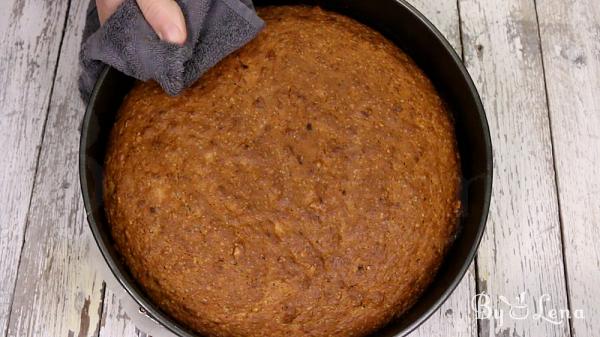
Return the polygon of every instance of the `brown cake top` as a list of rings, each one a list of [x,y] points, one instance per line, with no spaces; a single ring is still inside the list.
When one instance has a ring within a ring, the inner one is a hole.
[[[173,316],[200,333],[219,336],[343,336],[367,334],[410,306],[430,281],[455,231],[458,208],[459,171],[452,124],[444,105],[427,78],[405,54],[378,33],[346,17],[311,7],[272,7],[258,10],[267,25],[258,38],[214,67],[191,88],[178,97],[167,97],[155,83],[138,84],[124,102],[112,135],[106,163],[105,198],[114,240],[131,272],[157,304]]]

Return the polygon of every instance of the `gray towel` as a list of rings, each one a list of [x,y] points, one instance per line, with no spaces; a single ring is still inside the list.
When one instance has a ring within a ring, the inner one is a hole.
[[[126,0],[108,20],[100,27],[94,0],[91,0],[87,15],[87,20],[83,35],[80,57],[82,69],[79,84],[82,97],[86,102],[89,98],[97,78],[105,65],[109,65],[128,75],[144,81],[152,79],[158,82],[168,94],[175,95],[192,84],[205,72],[229,54],[241,47],[254,38],[265,24],[256,14],[251,0],[176,0],[185,16],[188,36],[184,45],[180,46],[161,41],[145,19],[135,0]]]

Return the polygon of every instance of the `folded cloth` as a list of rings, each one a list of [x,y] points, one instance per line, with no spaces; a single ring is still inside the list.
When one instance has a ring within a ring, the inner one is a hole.
[[[82,69],[79,82],[80,92],[85,102],[89,99],[97,78],[105,65],[109,65],[130,76],[145,81],[152,79],[158,82],[169,95],[176,95],[192,84],[205,72],[229,54],[241,47],[254,38],[264,26],[264,22],[258,17],[250,0],[175,0],[181,8],[185,18],[188,36],[183,46],[176,45],[161,41],[145,19],[135,0],[126,0],[104,24],[100,27],[95,1],[91,0],[87,15],[86,25],[84,29],[80,57]]]

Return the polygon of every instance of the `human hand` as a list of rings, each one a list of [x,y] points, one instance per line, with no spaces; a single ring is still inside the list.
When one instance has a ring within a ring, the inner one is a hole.
[[[145,18],[157,34],[161,40],[181,45],[185,42],[187,35],[184,16],[180,8],[174,0],[136,0]],[[124,0],[96,0],[96,4],[101,25],[114,13]]]

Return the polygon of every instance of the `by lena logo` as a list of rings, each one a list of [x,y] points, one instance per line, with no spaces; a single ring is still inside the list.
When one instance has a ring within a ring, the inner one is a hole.
[[[560,325],[570,319],[584,319],[584,312],[580,308],[572,311],[568,309],[556,309],[553,305],[551,296],[548,294],[543,294],[537,298],[531,296],[527,297],[527,292],[522,292],[511,301],[506,297],[501,295],[497,296],[497,300],[493,304],[491,296],[484,292],[474,296],[471,302],[471,308],[476,314],[476,318],[480,320],[495,320],[495,325],[499,327],[503,326],[507,317],[513,320],[537,320],[544,321],[551,324]],[[531,309],[532,305],[534,309]]]

